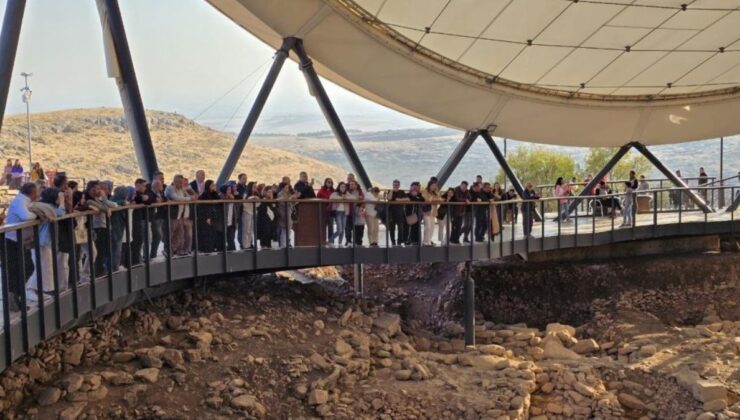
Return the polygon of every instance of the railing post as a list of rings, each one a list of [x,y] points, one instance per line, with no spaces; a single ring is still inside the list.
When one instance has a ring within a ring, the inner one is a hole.
[[[88,235],[88,251],[87,262],[90,274],[90,285],[91,309],[97,309],[96,287],[97,271],[96,266],[97,252],[94,242],[93,217],[92,215],[87,215],[86,220]]]
[[[53,293],[54,297],[55,326],[56,330],[61,328],[61,312],[59,290],[60,286],[59,282],[57,257],[58,255],[58,236],[57,221],[52,221],[49,226],[50,230],[51,242],[52,264],[52,281],[54,289]]]
[[[42,340],[46,339],[44,293],[43,284],[43,278],[40,245],[39,225],[35,225],[33,228],[33,249],[35,257],[35,265],[34,272],[36,276],[37,298],[39,325],[39,334]]]
[[[79,315],[78,287],[79,279],[79,266],[77,250],[77,245],[75,237],[75,218],[70,218],[65,221],[69,224],[69,230],[73,236],[71,237],[70,258],[71,264],[69,264],[70,268],[70,274],[71,284],[68,286],[71,288],[73,297],[73,318],[77,318]]]
[[[113,264],[114,264],[113,257],[113,249],[112,230],[111,225],[112,217],[106,213],[106,220],[107,242],[107,252],[108,262],[107,266],[108,282],[108,288],[109,302],[113,302],[113,273],[114,269]]]
[[[2,273],[0,277],[1,284],[0,286],[2,295],[3,307],[3,331],[5,354],[4,367],[7,367],[11,365],[13,360],[12,353],[12,346],[10,326],[10,307],[9,278],[8,259],[6,243],[6,237],[5,233],[0,233],[0,241],[2,241],[2,255],[0,255],[1,261],[0,269]]]

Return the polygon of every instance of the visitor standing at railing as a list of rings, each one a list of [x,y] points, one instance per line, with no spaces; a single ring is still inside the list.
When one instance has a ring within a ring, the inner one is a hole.
[[[506,205],[506,215],[504,219],[505,223],[513,222],[515,224],[517,223],[518,215],[518,209],[516,203],[510,203]],[[519,198],[514,188],[512,187],[504,194],[504,200],[515,200]],[[572,193],[575,194],[575,192]]]
[[[10,188],[15,189],[20,189],[21,185],[23,181],[24,173],[24,169],[21,164],[19,159],[16,159],[11,169],[11,179]]]
[[[53,259],[57,257],[52,254],[52,238],[50,225],[60,216],[65,214],[63,195],[57,188],[45,188],[40,195],[40,200],[29,203],[28,209],[36,215],[41,223],[38,229],[38,254],[32,251],[32,258],[34,266],[34,271],[25,284],[26,301],[31,303],[40,301],[38,288],[39,282],[38,276],[41,275],[43,300],[50,299],[49,293],[54,291]]]
[[[450,238],[450,243],[459,244],[463,228],[463,220],[466,214],[466,206],[456,205],[451,207],[452,211],[451,220],[452,222]],[[471,198],[468,189],[468,181],[462,181],[459,186],[455,188],[454,201],[456,203],[469,203]]]
[[[74,220],[69,220],[57,224],[58,247],[57,248],[57,271],[60,282],[60,288],[65,290],[68,283],[72,285],[69,268],[71,264],[76,264],[76,261],[71,260],[71,255],[72,249],[75,245],[74,240]],[[74,191],[70,188],[68,180],[65,174],[60,173],[55,176],[53,182],[53,186],[59,190],[61,195],[61,202],[66,213],[71,213],[75,210]]]
[[[439,203],[443,201],[442,197],[440,196],[438,183],[435,177],[428,182],[426,189],[422,192],[422,196],[426,204],[422,207],[424,228],[423,237],[423,245],[434,245],[432,240],[434,235],[434,229],[437,222],[437,214],[439,210]]]
[[[504,230],[504,222],[503,224],[504,217],[503,206],[495,203],[504,200],[504,193],[500,184],[496,181],[491,190],[490,197],[491,205],[489,205],[490,232],[489,233],[492,237],[499,234],[500,232]]]
[[[224,228],[226,229],[226,250],[231,251],[236,250],[235,234],[236,232],[237,214],[235,211],[235,203],[231,202],[224,202],[219,208],[223,213],[222,219],[225,216],[225,223],[215,225],[218,233],[223,236]],[[229,201],[235,199],[234,192],[236,191],[232,183],[220,186],[220,199]],[[223,240],[215,241],[217,251],[223,251]]]
[[[336,203],[332,203],[332,209],[336,223],[336,230],[332,236],[329,239],[330,244],[334,244],[335,239],[339,238],[336,245],[341,247],[344,236],[344,232],[347,227],[347,214],[349,213],[348,204],[340,202]],[[331,200],[347,200],[347,184],[344,182],[340,182],[335,191],[330,195]]]
[[[13,163],[12,159],[7,159],[6,166],[5,164],[3,175],[3,180],[2,178],[3,183],[9,187],[11,186],[12,180],[12,173]]]
[[[189,183],[189,187],[197,197],[207,191],[206,187],[205,189],[206,174],[204,170],[198,170],[195,174],[195,180]]]
[[[625,186],[623,202],[623,209],[622,211],[623,221],[620,227],[631,227],[634,222],[634,216],[633,212],[634,204],[633,184],[630,180],[624,183]],[[633,173],[631,171],[631,176]]]
[[[524,236],[528,238],[531,236],[532,227],[534,220],[535,202],[530,200],[537,200],[541,197],[534,191],[532,182],[527,182],[521,198],[528,201],[523,202],[521,206],[522,213],[523,231]]]
[[[27,232],[12,230],[5,234],[5,241],[4,264],[7,268],[10,306],[11,310],[18,310],[20,302],[20,293],[24,293],[24,287],[26,280],[33,270],[30,248],[25,246],[25,242],[33,239],[31,235]],[[38,189],[35,183],[26,183],[21,187],[20,191],[9,204],[5,221],[6,224],[22,223],[36,219],[37,215],[29,210],[29,205],[38,198]],[[23,266],[19,257],[21,251],[23,255]]]
[[[146,209],[137,209],[132,210],[131,225],[131,264],[135,266],[141,263],[142,259],[142,250],[147,229],[149,229],[146,223],[145,215]],[[140,205],[150,205],[154,203],[154,197],[148,192],[146,179],[138,178],[134,184],[134,192],[133,203]]]
[[[277,214],[277,206],[275,202],[261,202],[256,205],[257,213],[257,236],[261,248],[270,249],[272,246],[272,240],[276,222]],[[262,190],[262,194],[261,198],[264,200],[273,200],[274,198],[272,187],[266,185]]]
[[[477,242],[484,242],[486,233],[488,229],[488,206],[480,205],[472,207],[473,226],[472,239]],[[470,194],[472,202],[479,203],[490,202],[492,197],[488,192],[484,191],[482,183],[476,182],[472,186]]]
[[[111,213],[110,221],[111,225],[110,229],[112,250],[111,251],[111,259],[110,263],[113,271],[116,271],[122,268],[122,255],[123,257],[122,247],[124,242],[127,242],[131,239],[126,237],[126,227],[127,221],[131,221],[132,218],[131,209],[127,209]],[[120,207],[130,204],[129,198],[130,194],[128,187],[123,186],[119,186],[114,189],[111,201]],[[130,233],[131,228],[130,224],[128,229]]]
[[[40,162],[35,162],[29,172],[29,175],[31,182],[37,182],[42,181],[42,182],[46,180],[45,174],[43,169],[41,166]]]
[[[241,225],[240,242],[243,249],[251,249],[254,247],[255,229],[254,223],[255,211],[255,206],[253,202],[257,197],[255,195],[255,182],[249,182],[246,187],[244,198],[245,202],[241,206]]]
[[[117,206],[116,204],[108,200],[106,191],[101,182],[95,181],[89,181],[86,191],[86,203],[89,208],[96,212],[92,217],[92,226],[94,234],[93,238],[95,245],[96,252],[94,263],[94,276],[98,276],[103,274],[105,269],[105,263],[108,262],[109,237],[107,227],[108,219],[112,214],[111,209]]]
[[[403,205],[397,205],[389,204],[387,214],[387,228],[389,231],[389,237],[393,246],[404,243],[407,236],[406,220]],[[395,203],[408,201],[406,193],[400,189],[400,181],[395,179],[392,183],[392,188],[387,197],[388,203]]]
[[[364,199],[365,203],[362,212],[365,222],[367,226],[369,245],[373,247],[378,247],[379,229],[379,221],[377,215],[377,211],[375,202],[380,200],[380,189],[377,187],[372,187],[366,192]]]
[[[637,190],[640,194],[646,192],[650,190],[650,185],[648,181],[646,181],[646,179],[644,175],[640,175],[639,182]]]
[[[164,206],[159,206],[148,209],[149,216],[151,239],[148,249],[150,259],[157,258],[159,247],[163,240],[165,221],[169,216],[169,209]],[[155,174],[155,178],[151,183],[148,192],[151,196],[154,204],[164,203],[166,200],[164,193],[164,184]]]
[[[223,212],[221,206],[217,203],[204,203],[197,204],[198,208],[196,221],[198,229],[197,235],[198,243],[198,251],[202,253],[210,253],[216,251],[216,244],[219,240],[217,232],[217,226],[223,224]],[[219,195],[213,180],[206,180],[203,187],[204,191],[199,197],[199,201],[206,201],[219,200]]]
[[[323,213],[322,216],[326,226],[326,230],[322,231],[322,236],[321,241],[332,243],[334,232],[335,214],[332,209],[332,203],[327,203],[322,209]],[[332,178],[326,178],[323,184],[316,195],[317,198],[325,200],[330,200],[334,190],[333,182]]]
[[[279,193],[278,191],[277,200],[283,201],[278,203],[277,213],[278,217],[278,227],[279,247],[291,247],[291,232],[294,220],[293,220],[295,212],[295,203],[287,200],[299,199],[300,193],[294,191],[289,183],[280,183],[278,187]]]
[[[234,206],[234,210],[237,220],[237,231],[236,238],[239,245],[240,249],[244,249],[250,245],[249,241],[246,245],[243,240],[243,230],[244,228],[243,223],[244,221],[242,204],[237,204]],[[247,190],[248,182],[247,184],[248,179],[246,173],[240,173],[237,177],[237,181],[234,187],[234,197],[238,200],[245,200],[249,195]]]
[[[349,246],[353,243],[357,245],[362,245],[362,237],[364,233],[364,221],[360,212],[362,204],[360,203],[354,203],[349,206],[348,213],[347,223],[345,231],[345,245]],[[365,198],[362,190],[358,183],[354,179],[354,175],[349,174],[348,177],[348,189],[346,197],[349,200],[360,202]]]
[[[630,209],[631,215],[631,223],[635,223],[637,211],[636,195],[639,185],[636,174],[635,170],[630,170],[629,174],[629,178],[626,184],[629,188],[629,194],[625,188],[626,195],[629,195],[631,200],[631,205]]]
[[[411,204],[407,204],[405,207],[405,213],[408,230],[408,235],[405,239],[405,245],[419,245],[421,238],[422,205],[418,204],[424,202],[420,189],[421,187],[419,182],[412,182],[409,189],[408,200]]]
[[[569,221],[568,198],[571,192],[570,187],[568,183],[564,181],[563,177],[559,177],[556,181],[554,188],[554,196],[559,198],[559,219],[566,222]]]
[[[171,251],[173,255],[186,255],[190,248],[189,243],[186,243],[185,231],[185,220],[189,219],[189,215],[190,209],[188,204],[192,199],[191,195],[187,192],[184,185],[188,182],[183,176],[178,174],[173,177],[173,182],[165,190],[165,196],[168,201],[176,201],[184,204],[169,207],[170,213],[170,233],[165,228],[163,233],[165,245],[165,254]]]
[[[706,185],[709,181],[709,177],[702,166],[699,169],[698,183],[699,187],[702,187]],[[701,188],[699,192],[702,198],[706,203],[707,200],[707,189],[702,189]]]
[[[449,216],[453,210],[447,203],[454,201],[455,190],[449,187],[441,197],[441,203],[438,207],[436,218],[437,218],[437,230],[438,240],[441,244],[445,244],[450,233],[448,227],[448,223],[450,220]]]

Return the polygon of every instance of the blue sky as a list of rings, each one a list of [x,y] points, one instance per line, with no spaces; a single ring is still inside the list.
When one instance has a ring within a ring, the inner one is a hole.
[[[193,117],[255,69],[261,68],[255,75],[240,85],[199,120],[216,125],[236,113],[230,128],[241,121],[248,110],[257,89],[244,99],[254,84],[259,82],[273,54],[273,50],[232,22],[203,0],[121,0],[120,5],[144,102],[147,108],[178,112]],[[94,0],[28,0],[14,73],[33,72],[30,83],[34,93],[32,108],[36,111],[105,106],[118,108],[120,101],[114,81],[106,77],[101,28]],[[303,77],[294,62],[287,62],[263,113],[264,118],[292,113],[314,115],[321,121],[321,114],[314,99],[309,96]],[[386,120],[390,128],[431,126],[417,119],[405,116],[363,99],[326,81],[326,88],[340,114]],[[10,114],[25,112],[19,91],[23,81],[20,76],[15,76],[6,112]],[[0,0],[0,12],[4,12],[6,1]]]

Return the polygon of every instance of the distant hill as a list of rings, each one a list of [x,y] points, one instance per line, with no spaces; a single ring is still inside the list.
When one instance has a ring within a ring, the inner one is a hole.
[[[65,171],[72,177],[90,179],[110,179],[117,183],[132,183],[139,173],[129,132],[121,109],[97,108],[68,110],[35,114],[31,116],[34,161],[40,161],[45,169],[56,169]],[[208,178],[216,178],[234,141],[233,136],[200,125],[179,114],[149,110],[147,114],[159,166],[168,180],[178,172],[192,179],[195,170],[204,169]],[[302,170],[309,171],[309,175],[319,180],[327,176],[344,179],[347,170],[311,158],[297,151],[248,144],[233,177],[242,172],[246,172],[251,180],[266,182],[278,182],[282,176],[289,175],[294,181]],[[6,116],[0,135],[0,158],[20,158],[25,167],[27,163],[26,128],[25,115]]]

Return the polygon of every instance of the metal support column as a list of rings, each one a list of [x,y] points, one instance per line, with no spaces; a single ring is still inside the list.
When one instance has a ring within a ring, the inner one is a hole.
[[[480,134],[486,142],[494,155],[499,164],[505,173],[506,177],[510,180],[512,186],[520,197],[523,197],[524,187],[506,160],[490,134],[487,130],[481,130]],[[535,221],[542,221],[542,218],[537,209],[533,209],[533,216]]]
[[[97,5],[101,19],[104,36],[104,43],[109,76],[116,79],[123,106],[127,124],[131,134],[138,164],[143,178],[151,180],[158,167],[145,112],[126,35],[122,17],[117,0],[97,0]]]
[[[364,273],[363,264],[353,264],[353,275],[355,295],[361,297],[363,296],[364,286]]]
[[[438,173],[437,177],[438,179],[438,186],[441,188],[446,182],[459,164],[462,159],[475,141],[479,134],[477,131],[468,131],[460,142],[456,147],[448,159]]]
[[[2,129],[2,125],[10,87],[19,38],[26,4],[26,0],[7,0],[0,38],[0,132]]]
[[[631,142],[621,147],[606,165],[606,166],[599,171],[589,182],[580,193],[578,197],[591,195],[591,192],[599,183],[623,157],[636,143]],[[580,204],[580,199],[576,198],[571,200],[568,207],[568,214],[574,211],[576,207]]]
[[[228,181],[232,174],[242,154],[252,132],[269,96],[279,74],[287,57],[294,44],[295,38],[285,38],[281,47],[276,51],[272,65],[249,113],[239,133],[223,167],[217,179],[217,185],[222,185]]]
[[[312,60],[308,56],[305,50],[301,39],[295,39],[293,49],[296,53],[300,61],[300,67],[308,84],[310,93],[315,97],[324,115],[340,145],[349,161],[355,174],[365,189],[369,189],[372,185],[370,180],[354,147],[319,78],[313,66]]]
[[[466,261],[465,266],[464,293],[464,339],[466,347],[473,347],[476,345],[475,334],[475,284],[472,275],[472,270],[471,261]]]
[[[713,212],[713,210],[695,191],[691,190],[683,180],[679,178],[654,155],[643,145],[640,142],[636,142],[632,145],[641,153],[676,186],[682,188],[686,188],[685,192],[694,203],[705,213]]]
[[[720,137],[720,149],[719,172],[719,188],[724,186],[724,141],[723,137]],[[718,205],[719,208],[723,208],[725,205],[725,191],[721,189],[719,190]]]

